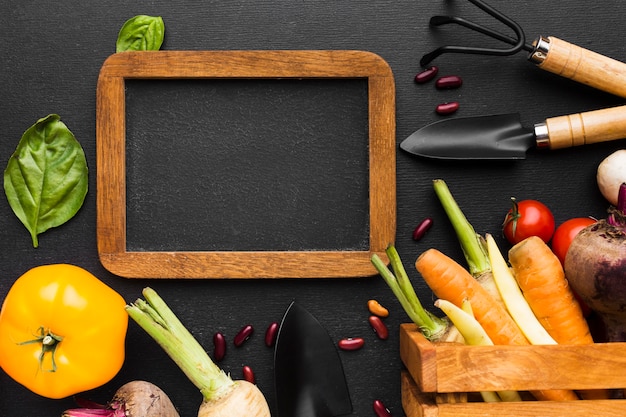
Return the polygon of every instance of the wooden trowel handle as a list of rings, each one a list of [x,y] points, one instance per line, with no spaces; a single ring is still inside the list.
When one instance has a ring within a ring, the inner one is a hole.
[[[570,115],[550,118],[545,121],[545,126],[547,129],[547,134],[545,138],[541,138],[537,135],[538,147],[547,147],[551,149],[557,149],[620,139],[626,138],[626,105],[616,107]]]
[[[608,92],[621,97],[626,97],[626,63],[621,62],[554,37],[548,37],[535,40],[537,50],[530,56],[530,60],[536,63],[538,67],[556,74],[590,86],[600,90]]]

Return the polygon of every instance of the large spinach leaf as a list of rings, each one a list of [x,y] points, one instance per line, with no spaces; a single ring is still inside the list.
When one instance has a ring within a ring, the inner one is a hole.
[[[31,234],[33,246],[38,247],[38,235],[51,228],[61,225],[73,217],[83,204],[88,188],[88,169],[83,149],[72,133],[55,113],[39,120],[24,133],[4,172],[4,190],[11,208]]]
[[[151,50],[159,50],[162,44],[164,37],[164,23],[162,18],[159,16],[138,15],[126,21],[119,32],[116,44],[116,52]]]

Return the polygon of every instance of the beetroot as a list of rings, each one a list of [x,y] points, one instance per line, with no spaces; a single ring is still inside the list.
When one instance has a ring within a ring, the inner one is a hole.
[[[609,208],[607,219],[603,219],[583,229],[572,242],[566,256],[564,268],[566,276],[573,289],[590,308],[601,318],[606,329],[607,341],[618,342],[626,341],[626,182],[620,186],[618,204]]]
[[[62,417],[135,417],[179,417],[179,414],[167,395],[158,387],[151,383],[144,381],[132,381],[125,384],[117,390],[113,398],[107,405],[91,404],[83,408],[79,408],[67,410],[63,413]]]

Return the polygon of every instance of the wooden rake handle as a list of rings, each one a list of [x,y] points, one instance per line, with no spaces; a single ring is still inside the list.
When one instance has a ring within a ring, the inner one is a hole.
[[[536,63],[538,67],[545,70],[606,92],[622,97],[626,97],[626,63],[621,62],[554,37],[540,38],[536,42],[536,51],[530,55],[530,61]]]
[[[545,130],[545,135],[537,135],[538,147],[553,149],[558,149],[626,138],[626,105],[610,108],[551,118],[546,119],[545,124],[540,124],[535,127],[536,132],[540,132],[537,128]]]

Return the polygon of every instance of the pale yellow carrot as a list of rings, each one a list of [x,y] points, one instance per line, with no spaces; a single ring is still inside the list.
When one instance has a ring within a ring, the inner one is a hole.
[[[516,281],[508,265],[496,243],[492,235],[487,234],[487,242],[488,252],[492,267],[492,271],[496,285],[500,293],[506,307],[513,318],[530,343],[538,345],[556,344],[556,342],[541,324],[530,307]]]

